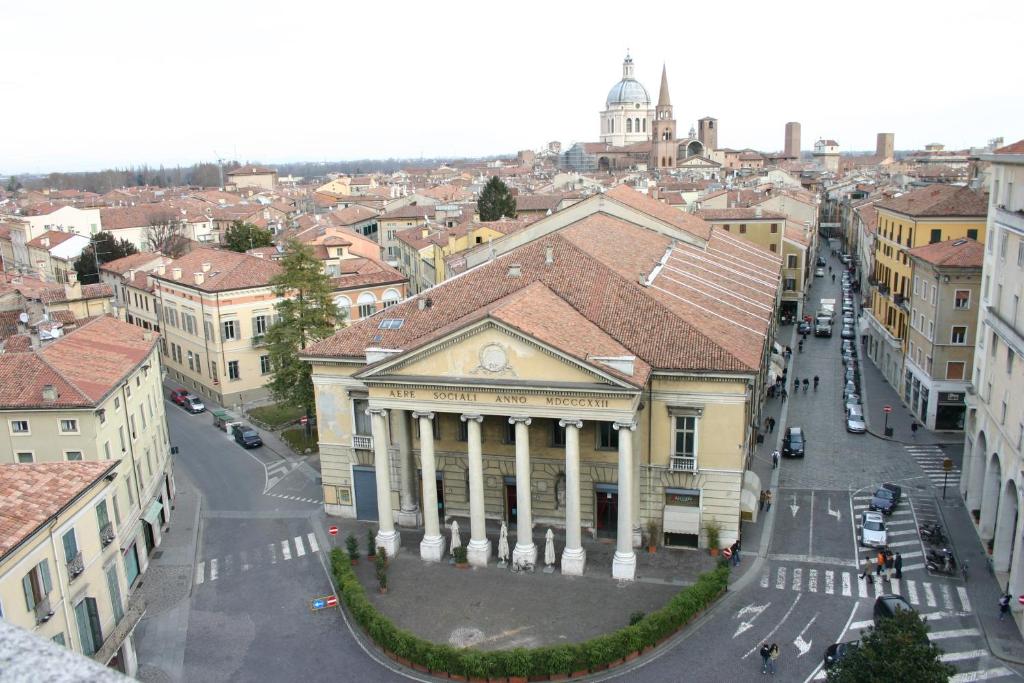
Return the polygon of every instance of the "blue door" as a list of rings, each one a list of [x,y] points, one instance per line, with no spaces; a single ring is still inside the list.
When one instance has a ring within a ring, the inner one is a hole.
[[[375,471],[373,467],[353,467],[353,479],[355,492],[356,512],[357,519],[364,520],[378,520],[378,514]]]

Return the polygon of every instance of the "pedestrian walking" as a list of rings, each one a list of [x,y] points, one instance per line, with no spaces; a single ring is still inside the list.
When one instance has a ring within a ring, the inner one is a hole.
[[[860,578],[865,580],[869,584],[873,584],[873,570],[872,561],[869,555],[865,560]]]
[[[772,643],[769,649],[769,666],[770,674],[773,675],[776,673],[777,662],[780,655],[780,649],[776,643]]]
[[[773,433],[774,432],[774,428],[776,424],[776,420],[772,417],[769,417],[769,433]]]
[[[1009,612],[1011,597],[1009,593],[1005,593],[1000,597],[999,602],[999,620],[1003,620],[1008,613]]]
[[[782,400],[784,403],[788,396],[788,392],[786,388],[782,388]]]
[[[762,674],[768,673],[768,667],[770,659],[770,649],[769,645],[765,641],[762,645],[759,651],[762,659]]]
[[[813,386],[815,391],[817,391],[819,384],[819,378],[816,374],[813,379]]]
[[[895,578],[898,580],[902,578],[902,571],[903,561],[901,553],[896,553],[894,560]]]
[[[917,434],[919,426],[917,422],[913,420],[910,427],[912,432],[912,437],[916,439]]]
[[[794,390],[795,392],[799,391],[800,383],[799,378],[795,377],[794,378]]]
[[[772,460],[772,469],[777,469],[779,463],[780,453],[777,449],[773,451],[771,458]]]
[[[798,342],[798,352],[802,353],[803,351],[803,340],[802,340]]]
[[[764,423],[765,427],[765,431],[768,432],[770,431],[770,417],[766,417]]]
[[[772,495],[770,490],[765,492],[765,512],[770,511],[771,506],[772,502]]]
[[[831,274],[831,278],[833,283],[835,282],[835,273]]]
[[[877,554],[876,561],[876,575],[880,576],[885,567],[885,555],[884,551],[880,549]]]
[[[731,558],[733,566],[738,566],[740,563],[740,558],[741,544],[738,538],[732,545],[730,549],[731,549],[732,554]]]
[[[894,556],[892,552],[887,548],[885,552],[885,562],[886,576],[887,580],[891,580],[894,567]]]
[[[759,510],[764,510],[765,502],[765,491],[761,490],[759,497]]]
[[[802,381],[804,393],[808,392],[809,384],[809,380],[805,377]]]

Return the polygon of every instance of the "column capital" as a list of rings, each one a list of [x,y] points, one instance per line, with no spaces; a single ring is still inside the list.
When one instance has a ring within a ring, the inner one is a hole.
[[[528,426],[531,425],[532,421],[531,417],[519,416],[512,416],[508,418],[509,424],[515,424],[521,422]]]
[[[635,420],[630,420],[632,421],[624,422],[616,421],[612,423],[613,429],[618,430],[627,429],[631,431],[635,431],[637,427],[637,424]]]
[[[388,411],[382,408],[367,408],[364,413],[371,416],[386,416]]]
[[[479,414],[461,414],[460,419],[464,422],[477,421],[475,422],[481,423],[483,419],[483,416]]]
[[[583,425],[583,421],[579,419],[571,418],[567,418],[565,419],[560,419],[558,423],[560,427],[564,428],[569,427],[573,427],[577,429],[581,429]]]
[[[415,411],[411,413],[413,418],[417,419],[424,418],[429,420],[433,420],[436,414],[432,411]]]

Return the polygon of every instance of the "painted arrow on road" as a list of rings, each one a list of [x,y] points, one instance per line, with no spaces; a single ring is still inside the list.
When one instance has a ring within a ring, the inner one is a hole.
[[[771,603],[761,605],[756,605],[752,603],[738,611],[736,618],[740,619],[746,615],[751,614],[750,621],[741,621],[733,637],[735,638],[744,632],[753,627],[753,623],[756,619]]]
[[[793,494],[792,499],[792,503],[790,507],[793,515],[795,517],[800,507],[797,504],[797,498],[795,494]]]
[[[797,648],[799,652],[797,656],[800,657],[807,653],[810,649],[814,641],[804,641],[803,636],[809,627],[813,624],[819,614],[816,613],[793,642],[793,643]]]
[[[828,500],[828,514],[835,517],[839,522],[841,519],[841,512],[838,510],[833,510],[831,504],[831,497]]]

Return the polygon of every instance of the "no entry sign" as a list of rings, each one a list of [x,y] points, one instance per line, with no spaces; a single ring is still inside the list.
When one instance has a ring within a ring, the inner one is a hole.
[[[336,607],[338,603],[336,596],[332,595],[328,596],[318,597],[310,600],[310,607],[312,611],[316,611],[332,607]]]
[[[883,407],[883,412],[886,413],[891,413],[893,409],[892,410],[892,406],[888,405],[887,405]]]
[[[338,527],[334,525],[330,526],[328,531],[329,535],[334,536],[338,535]]]

